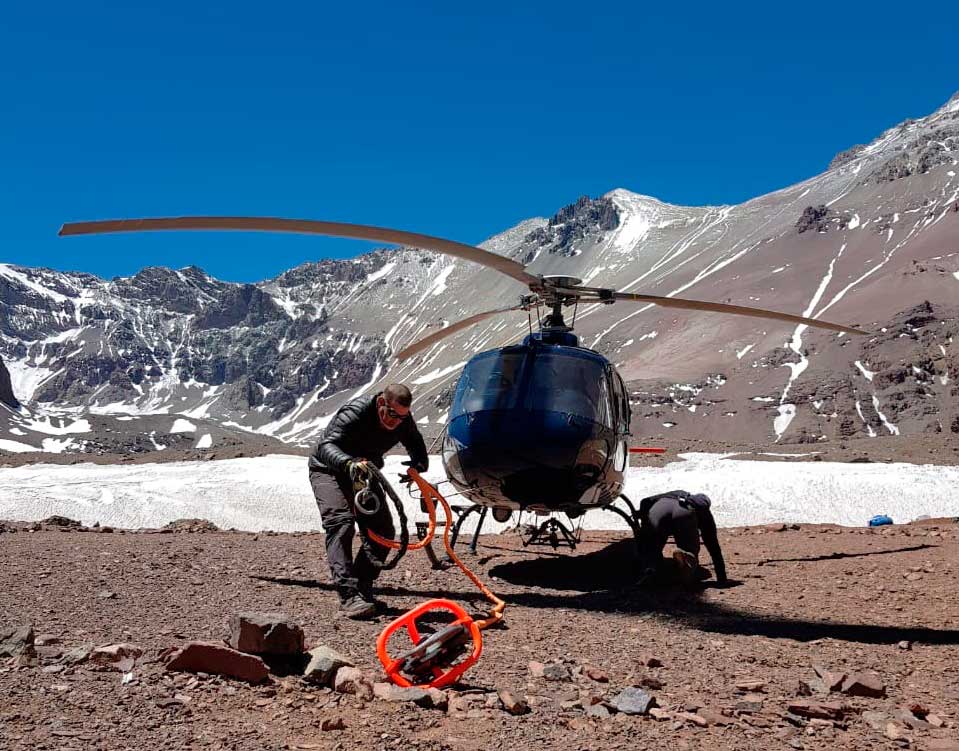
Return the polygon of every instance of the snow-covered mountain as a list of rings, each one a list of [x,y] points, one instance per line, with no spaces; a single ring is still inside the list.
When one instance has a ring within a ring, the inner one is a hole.
[[[580,307],[575,326],[583,344],[607,354],[631,385],[635,407],[634,432],[643,435],[727,436],[736,440],[795,442],[880,434],[959,430],[955,392],[959,363],[952,350],[959,285],[959,94],[932,115],[893,127],[871,143],[844,151],[817,177],[736,206],[681,207],[623,190],[577,201],[549,219],[532,218],[483,243],[483,247],[529,265],[531,272],[574,275],[594,286],[763,307],[864,326],[877,336],[858,339],[774,322],[621,303]],[[0,450],[39,448],[54,435],[35,428],[44,423],[74,437],[61,450],[89,450],[97,431],[82,421],[151,415],[205,421],[225,431],[306,444],[318,434],[340,403],[391,380],[405,380],[415,391],[414,413],[421,424],[437,430],[445,420],[452,387],[464,362],[476,352],[519,340],[529,325],[524,312],[496,317],[441,342],[398,367],[389,356],[413,341],[470,314],[516,302],[525,290],[518,282],[488,269],[416,249],[379,250],[351,260],[310,262],[254,286],[220,282],[198,269],[147,268],[133,277],[102,280],[92,275],[0,265],[0,401],[8,404]]]

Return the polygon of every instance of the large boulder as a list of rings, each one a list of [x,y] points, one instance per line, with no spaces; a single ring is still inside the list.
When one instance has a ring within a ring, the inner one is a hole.
[[[228,624],[230,633],[227,643],[234,649],[250,654],[265,655],[298,655],[304,651],[305,639],[303,629],[284,613],[264,613],[242,612],[231,616]]]
[[[269,673],[267,665],[258,657],[232,649],[220,643],[195,641],[190,642],[166,656],[166,670],[171,671],[199,672],[229,676],[253,684],[265,681]]]

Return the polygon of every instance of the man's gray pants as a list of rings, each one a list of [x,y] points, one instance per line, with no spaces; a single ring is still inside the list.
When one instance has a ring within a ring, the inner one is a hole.
[[[353,491],[352,482],[344,474],[332,475],[311,470],[309,477],[326,535],[327,558],[333,583],[340,595],[344,600],[369,587],[379,574],[379,570],[371,559],[368,548],[377,562],[382,562],[388,553],[387,549],[371,541],[366,545],[360,545],[354,561],[352,549],[354,533],[354,524],[357,520],[364,528],[369,529],[386,538],[393,539],[395,532],[391,515],[385,499],[381,500],[380,509],[374,515],[354,514]]]

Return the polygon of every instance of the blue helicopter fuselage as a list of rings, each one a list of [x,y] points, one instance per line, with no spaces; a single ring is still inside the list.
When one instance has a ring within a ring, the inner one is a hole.
[[[578,513],[613,502],[621,492],[628,460],[629,404],[623,380],[604,356],[578,345],[575,335],[568,332],[535,332],[520,344],[477,354],[464,367],[453,396],[442,452],[444,468],[454,487],[473,502],[490,507]]]

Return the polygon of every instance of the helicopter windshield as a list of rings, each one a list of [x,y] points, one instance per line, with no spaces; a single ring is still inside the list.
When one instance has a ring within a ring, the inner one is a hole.
[[[509,352],[495,351],[474,360],[464,369],[451,406],[450,417],[454,418],[464,413],[521,408],[533,411],[561,412],[605,425],[611,426],[610,402],[604,363],[592,359],[569,354],[539,351],[530,359],[528,349]],[[531,372],[527,379],[523,374],[530,364]],[[529,383],[524,389],[524,381]]]
[[[556,353],[538,353],[534,360],[527,402],[528,409],[566,413],[609,426],[610,416],[607,382],[604,364],[593,359]]]
[[[519,406],[520,375],[527,355],[524,351],[507,353],[500,351],[494,351],[487,356],[476,359],[465,368],[459,382],[451,409],[451,417],[467,412],[508,409]]]

